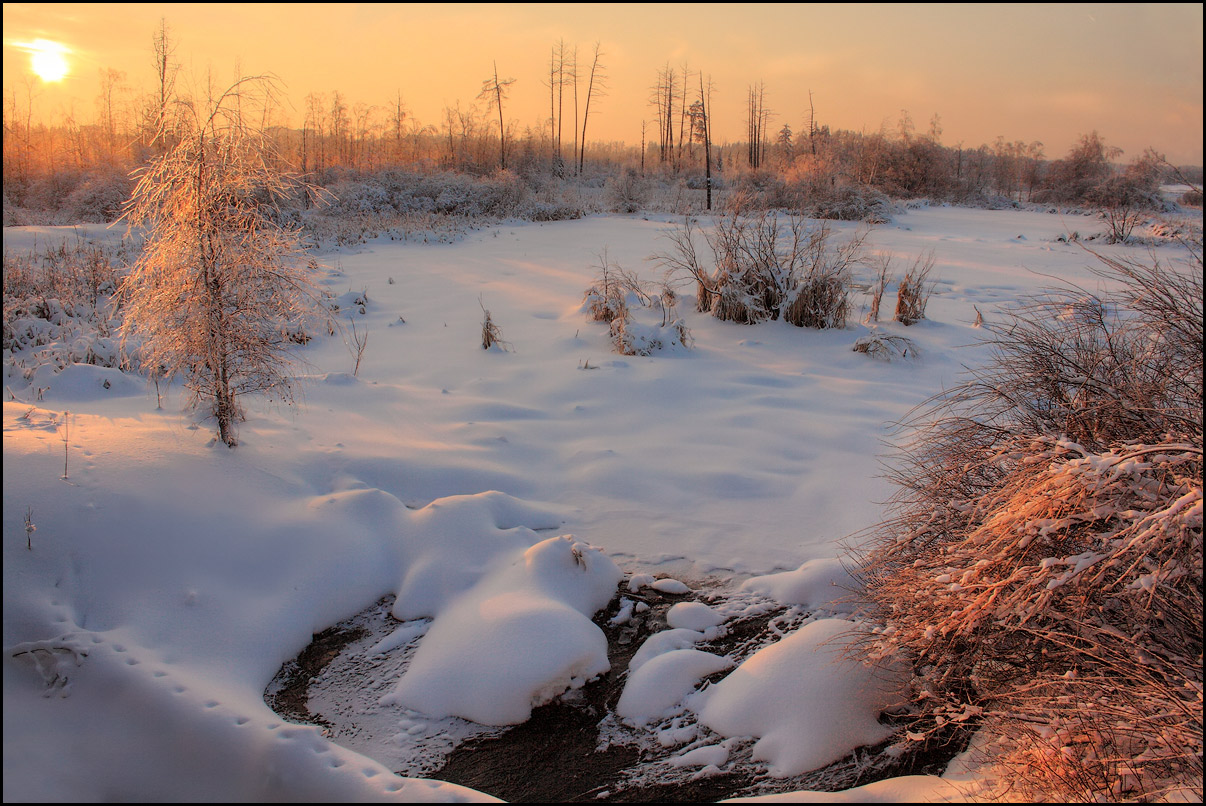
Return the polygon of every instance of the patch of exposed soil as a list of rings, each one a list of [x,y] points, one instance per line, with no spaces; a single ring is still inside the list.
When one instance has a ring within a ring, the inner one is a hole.
[[[696,647],[739,662],[802,624],[811,614],[763,601],[741,600],[731,592],[702,587],[690,594],[674,595],[643,587],[638,595],[624,589],[594,621],[607,635],[611,670],[585,686],[535,710],[527,723],[504,729],[482,727],[456,718],[428,721],[418,714],[382,709],[376,701],[401,674],[425,629],[421,624],[405,647],[380,652],[381,643],[400,627],[389,615],[393,597],[387,597],[365,612],[320,633],[300,656],[284,666],[265,694],[267,703],[285,719],[323,726],[336,741],[386,764],[402,775],[417,775],[464,785],[511,802],[704,802],[739,796],[810,789],[834,791],[897,775],[941,772],[948,760],[964,748],[966,740],[953,736],[902,755],[889,750],[890,743],[860,750],[828,767],[793,779],[770,778],[763,765],[750,760],[750,741],[733,743],[729,762],[720,770],[685,769],[666,763],[685,746],[664,747],[652,738],[654,733],[623,725],[613,714],[627,676],[628,663],[647,636],[666,628],[666,612],[677,602],[700,598],[730,617],[720,635]],[[685,724],[688,747],[721,741],[683,715],[674,724]]]
[[[312,679],[321,674],[330,663],[352,642],[364,636],[364,629],[340,624],[329,628],[313,636],[312,641],[294,660],[290,661],[282,668],[265,694],[265,699],[270,708],[287,720],[305,724],[314,724],[329,728],[330,724],[320,715],[311,713],[309,706],[309,685]]]

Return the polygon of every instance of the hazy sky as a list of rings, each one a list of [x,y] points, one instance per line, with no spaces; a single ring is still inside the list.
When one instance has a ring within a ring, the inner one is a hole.
[[[762,81],[773,134],[786,123],[798,132],[806,119],[811,89],[819,122],[836,129],[894,130],[904,109],[923,132],[935,113],[940,116],[944,144],[974,147],[997,140],[1043,141],[1048,157],[1062,157],[1079,136],[1095,129],[1130,160],[1152,145],[1177,163],[1203,163],[1203,4],[926,5],[691,4],[3,4],[5,103],[23,111],[32,92],[35,117],[94,119],[100,72],[109,67],[124,73],[128,101],[153,87],[152,35],[165,17],[186,75],[202,78],[208,69],[219,79],[270,72],[283,81],[297,123],[307,94],[340,91],[349,104],[387,105],[399,93],[420,123],[439,125],[445,106],[472,105],[496,62],[500,77],[517,79],[503,105],[507,119],[523,126],[545,125],[549,115],[548,67],[551,47],[562,38],[588,67],[595,42],[601,42],[608,92],[592,108],[587,139],[640,141],[641,120],[655,120],[647,101],[661,67],[704,71],[714,81],[713,131],[717,141],[744,139],[747,88]],[[64,45],[70,72],[62,81],[46,82],[31,73],[30,44],[40,39]]]

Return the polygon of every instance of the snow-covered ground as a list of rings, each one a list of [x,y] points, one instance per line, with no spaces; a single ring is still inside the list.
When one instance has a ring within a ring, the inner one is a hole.
[[[975,321],[1058,279],[1096,289],[1092,255],[1059,235],[1100,231],[1100,221],[1024,211],[981,211],[934,206],[910,210],[872,231],[867,247],[897,253],[899,269],[925,250],[935,250],[934,289],[925,321],[908,328],[891,321],[892,289],[878,330],[913,340],[918,357],[888,363],[853,351],[867,299],[861,292],[845,330],[804,330],[779,322],[750,326],[723,323],[678,304],[694,344],[644,357],[614,354],[606,325],[588,321],[580,305],[602,255],[649,281],[662,276],[650,254],[667,251],[671,217],[606,216],[546,224],[504,224],[440,246],[378,240],[355,252],[327,253],[329,291],[346,301],[367,300],[341,309],[369,339],[357,377],[347,338],[323,336],[302,349],[303,405],[284,410],[252,398],[234,451],[214,442],[212,424],[183,408],[180,387],[171,387],[157,410],[155,390],[115,369],[79,364],[28,379],[8,373],[4,398],[4,800],[485,800],[489,797],[457,786],[397,777],[380,762],[330,741],[316,728],[287,724],[264,704],[265,686],[314,634],[394,593],[401,632],[381,653],[418,641],[414,660],[381,704],[406,714],[453,715],[494,725],[521,722],[533,706],[607,669],[605,640],[590,619],[627,577],[634,588],[664,576],[693,585],[716,579],[793,604],[822,605],[844,539],[876,524],[893,489],[878,475],[893,423],[987,357]],[[650,649],[631,672],[620,713],[636,725],[685,706],[721,736],[758,738],[754,751],[775,774],[793,774],[884,736],[875,718],[893,695],[824,651],[849,623],[821,617],[743,662],[719,684],[694,692],[697,681],[734,664],[693,647],[691,635]],[[949,780],[910,777],[843,794],[854,801],[962,797]],[[713,627],[713,613],[680,609],[669,626],[702,634]],[[488,309],[510,349],[481,349],[483,309]],[[716,743],[682,763],[724,766],[728,749]],[[5,229],[5,252],[31,247],[35,232]],[[1097,243],[1094,249],[1143,256],[1136,248]],[[853,234],[854,224],[835,224],[836,238]],[[1175,260],[1179,246],[1155,249]]]

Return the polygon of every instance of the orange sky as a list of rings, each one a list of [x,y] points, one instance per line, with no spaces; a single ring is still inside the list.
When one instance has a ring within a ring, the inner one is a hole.
[[[1005,139],[1044,142],[1048,157],[1063,156],[1079,135],[1095,129],[1129,161],[1151,145],[1177,163],[1203,163],[1203,6],[1199,4],[930,5],[444,4],[3,4],[5,112],[25,108],[32,94],[35,118],[93,120],[101,70],[111,68],[125,73],[126,101],[151,90],[154,80],[151,41],[162,16],[179,46],[175,55],[195,84],[209,71],[219,78],[272,72],[282,80],[298,123],[307,93],[340,91],[349,104],[386,105],[400,92],[409,111],[423,124],[439,125],[445,106],[472,105],[496,60],[501,78],[516,78],[504,113],[522,126],[545,125],[549,114],[547,80],[550,48],[561,38],[587,63],[595,41],[601,42],[609,89],[592,109],[587,139],[639,141],[642,120],[655,119],[647,103],[658,69],[668,64],[706,72],[715,83],[713,122],[717,141],[743,139],[747,89],[764,82],[772,134],[786,123],[798,132],[806,119],[811,88],[820,124],[855,130],[894,129],[903,109],[923,132],[937,112],[945,144],[973,147]],[[28,44],[40,38],[67,46],[70,75],[53,84],[32,77]]]

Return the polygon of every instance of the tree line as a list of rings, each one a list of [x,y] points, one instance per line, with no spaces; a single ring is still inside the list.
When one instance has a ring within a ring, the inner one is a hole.
[[[549,117],[531,126],[507,117],[508,91],[517,79],[503,76],[496,61],[473,102],[447,105],[437,123],[423,123],[410,112],[400,90],[384,104],[351,103],[340,90],[306,95],[299,124],[286,122],[281,103],[268,100],[255,123],[280,160],[315,184],[324,185],[343,177],[399,169],[423,172],[450,171],[480,176],[505,169],[536,183],[545,178],[604,177],[632,169],[643,176],[677,176],[702,187],[745,185],[772,203],[830,196],[847,188],[868,188],[896,198],[920,197],[953,202],[1007,201],[1089,204],[1120,195],[1139,199],[1155,190],[1163,160],[1155,151],[1139,155],[1122,171],[1115,164],[1121,155],[1096,132],[1086,133],[1062,158],[1050,159],[1042,142],[1005,139],[973,147],[944,144],[938,115],[919,133],[905,109],[894,127],[873,132],[832,129],[820,121],[809,89],[807,117],[798,132],[786,121],[774,133],[764,83],[748,86],[744,140],[712,143],[711,99],[715,87],[703,71],[667,65],[654,75],[638,145],[588,141],[592,117],[604,113],[607,88],[606,55],[597,43],[587,55],[560,39],[550,49],[547,78]],[[103,215],[117,209],[132,187],[128,175],[170,146],[187,100],[179,93],[175,43],[165,22],[152,36],[153,91],[128,102],[124,74],[103,70],[94,121],[86,124],[73,114],[54,125],[33,122],[35,90],[32,80],[5,95],[3,172],[6,208]]]

